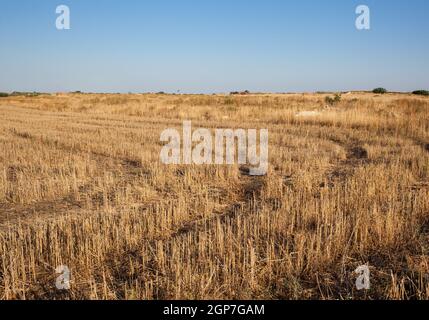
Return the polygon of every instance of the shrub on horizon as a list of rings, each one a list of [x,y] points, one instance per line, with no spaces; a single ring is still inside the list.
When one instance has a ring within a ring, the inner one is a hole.
[[[373,93],[378,94],[384,94],[388,92],[385,88],[380,88],[382,87],[378,88],[377,88],[372,91]]]
[[[417,95],[429,96],[429,91],[427,90],[415,90],[417,91],[413,91],[412,94]]]

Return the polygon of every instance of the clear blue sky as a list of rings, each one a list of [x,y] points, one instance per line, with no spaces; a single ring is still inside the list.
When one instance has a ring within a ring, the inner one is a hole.
[[[0,0],[0,91],[40,91],[49,92],[78,90],[96,92],[146,92],[150,91],[185,92],[226,92],[234,90],[269,91],[274,92],[370,89],[381,86],[398,91],[429,89],[429,0],[423,0],[174,0]],[[371,31],[358,31],[355,27],[355,8],[360,4],[367,4],[371,10]],[[71,11],[71,30],[59,31],[55,28],[56,5],[67,4]]]

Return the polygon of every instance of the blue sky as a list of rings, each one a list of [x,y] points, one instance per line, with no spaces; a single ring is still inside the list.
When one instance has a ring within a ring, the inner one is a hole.
[[[174,0],[0,0],[0,91],[41,91],[48,92],[80,90],[90,92],[148,92],[152,91],[209,93],[242,90],[273,92],[358,90],[382,86],[395,91],[407,91],[417,89],[429,89],[429,1],[423,0]],[[371,10],[371,31],[358,31],[355,27],[355,9],[360,4],[367,4]],[[62,4],[69,5],[71,13],[71,30],[58,31],[55,26],[56,7]]]

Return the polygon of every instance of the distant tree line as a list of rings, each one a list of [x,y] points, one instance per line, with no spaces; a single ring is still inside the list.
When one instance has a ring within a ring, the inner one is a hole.
[[[416,95],[418,95],[429,96],[429,91],[427,90],[418,90],[411,92]]]
[[[0,98],[19,96],[31,97],[35,97],[44,94],[39,92],[21,92],[15,91],[11,93],[0,92]],[[341,99],[341,95],[336,95],[333,97],[326,97],[325,102],[331,105],[338,103]],[[417,90],[412,92],[413,95],[429,96],[429,90]],[[385,94],[389,92],[387,89],[380,87],[373,90],[372,89],[372,93],[377,94]],[[244,91],[236,91],[230,92],[230,95],[250,95],[249,89]],[[81,91],[74,91],[70,93],[77,94],[85,94]],[[166,94],[162,91],[157,94]],[[316,92],[322,94],[326,92]]]
[[[415,90],[417,91],[413,91],[412,94],[416,95],[429,96],[429,91],[427,90]],[[383,94],[388,93],[388,90],[384,88],[380,87],[373,90],[372,92],[376,94]]]
[[[250,93],[250,91],[248,90],[244,90],[246,91],[240,91],[242,92],[236,91],[230,92],[230,95],[249,95]]]
[[[11,93],[0,92],[0,97],[11,97],[18,96],[33,97],[38,96],[43,94],[44,93],[34,92],[21,92],[15,91]]]

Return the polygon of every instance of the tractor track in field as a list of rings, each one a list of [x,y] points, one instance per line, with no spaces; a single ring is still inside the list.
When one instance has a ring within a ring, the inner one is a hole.
[[[238,192],[238,200],[231,204],[221,212],[216,213],[211,217],[186,223],[176,231],[170,235],[170,238],[175,238],[186,235],[192,232],[201,232],[212,229],[215,224],[219,222],[222,224],[236,217],[241,213],[247,212],[246,214],[253,210],[258,211],[253,205],[253,203],[258,201],[262,192],[262,190],[266,183],[264,177],[241,175],[243,181]]]
[[[211,229],[218,221],[224,224],[227,220],[232,219],[244,211],[249,211],[256,208],[252,208],[252,203],[257,201],[265,184],[265,178],[254,176],[256,177],[249,176],[247,168],[241,168],[241,183],[237,195],[237,200],[228,206],[220,212],[215,212],[212,217],[186,222],[176,230],[171,232],[165,239],[172,239],[180,237],[193,232],[197,232]],[[109,156],[101,152],[90,150],[86,150],[57,140],[35,135],[30,132],[21,131],[12,127],[8,132],[21,139],[29,140],[46,146],[54,149],[72,153],[79,155],[88,155],[91,160],[94,160],[107,171],[118,172],[122,175],[122,180],[127,181],[151,174],[145,171],[140,162],[136,160]],[[9,225],[13,222],[20,221],[24,222],[35,216],[50,216],[53,212],[60,213],[65,213],[83,210],[85,203],[74,201],[73,192],[58,199],[37,202],[33,204],[25,204],[21,205],[12,203],[0,203],[0,212],[5,213],[0,215],[0,225],[7,223]],[[78,187],[80,194],[88,194],[91,189],[92,182],[97,176],[90,181]]]
[[[338,160],[333,163],[331,168],[324,174],[324,177],[320,186],[323,188],[328,187],[332,188],[338,183],[344,183],[348,178],[352,176],[357,168],[368,164],[372,161],[369,158],[367,150],[363,147],[362,143],[357,141],[345,142],[335,139],[331,138],[330,141],[338,145],[345,150],[346,158],[342,160]]]
[[[144,169],[138,160],[116,157],[111,157],[99,152],[83,150],[55,140],[49,140],[43,137],[39,137],[27,132],[22,132],[16,129],[10,129],[9,133],[20,139],[30,140],[36,143],[45,145],[50,148],[72,153],[78,155],[88,155],[90,159],[96,161],[101,170],[99,175],[95,176],[91,180],[79,185],[77,192],[82,195],[81,199],[84,199],[86,195],[90,195],[93,202],[100,201],[95,193],[91,192],[95,180],[101,176],[103,172],[107,171],[117,173],[121,176],[120,180],[125,184],[130,181],[150,175],[150,172]],[[72,191],[56,199],[45,200],[27,204],[16,203],[12,201],[4,202],[0,202],[0,225],[2,228],[10,226],[18,222],[25,223],[30,222],[36,217],[54,217],[59,214],[63,215],[84,210],[85,200],[76,200],[76,192]],[[10,166],[6,168],[6,177],[9,182],[13,183],[17,178],[18,173],[23,169],[18,165],[16,166]],[[9,198],[13,199],[13,194],[9,194]]]

